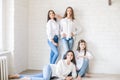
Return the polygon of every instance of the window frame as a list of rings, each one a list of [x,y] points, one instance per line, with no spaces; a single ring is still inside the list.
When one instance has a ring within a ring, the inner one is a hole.
[[[1,39],[2,48],[0,49],[0,53],[2,53],[8,51],[13,51],[14,49],[14,0],[1,0],[2,4],[1,2],[2,6],[2,20],[1,18],[2,22],[2,31],[1,29],[2,35],[1,33],[2,37],[1,35],[2,41]]]
[[[2,31],[3,27],[3,20],[2,22],[3,16],[2,18],[3,12],[3,2],[4,1],[0,0],[0,51],[4,50],[3,49],[3,29]]]

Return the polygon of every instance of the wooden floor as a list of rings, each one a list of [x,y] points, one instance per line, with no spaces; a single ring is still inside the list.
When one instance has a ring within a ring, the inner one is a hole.
[[[82,78],[82,80],[120,80],[120,74],[89,74],[89,76],[86,76],[86,77]],[[21,73],[20,74],[31,75],[31,74],[37,74],[37,73],[40,73],[42,71],[28,70]],[[16,80],[19,80],[19,79],[16,79]],[[15,79],[14,79],[15,80]]]
[[[85,77],[81,80],[120,80],[120,73],[119,75],[115,74],[88,74],[91,76],[87,77]]]

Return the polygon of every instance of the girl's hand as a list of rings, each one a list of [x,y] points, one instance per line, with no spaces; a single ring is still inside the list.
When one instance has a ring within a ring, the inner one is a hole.
[[[76,65],[76,70],[79,70],[77,67]]]
[[[55,46],[58,46],[58,43],[54,43]]]
[[[56,46],[58,46],[58,43],[54,42],[54,40],[52,40],[52,43]]]
[[[66,37],[66,34],[64,33],[63,32],[62,37]]]
[[[54,42],[52,43],[56,46],[58,46],[58,43]]]
[[[78,55],[78,58],[87,58],[87,56]]]
[[[82,58],[83,58],[85,57],[79,54],[77,55],[77,59]]]
[[[79,76],[78,75],[77,80],[82,80],[81,76]]]
[[[66,77],[66,79],[64,80],[70,80],[74,79],[70,76],[71,77]]]
[[[87,56],[83,56],[83,58],[89,58]]]
[[[71,35],[73,38],[74,35],[72,31]]]

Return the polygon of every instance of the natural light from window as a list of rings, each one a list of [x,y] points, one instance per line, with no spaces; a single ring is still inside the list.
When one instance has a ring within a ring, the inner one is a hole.
[[[0,52],[2,49],[2,0],[0,0]]]

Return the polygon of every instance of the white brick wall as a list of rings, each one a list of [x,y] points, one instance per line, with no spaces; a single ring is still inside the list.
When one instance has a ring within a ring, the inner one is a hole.
[[[15,49],[14,53],[15,67],[15,72],[17,72],[17,73],[27,69],[28,63],[28,28],[29,30],[28,25],[28,0],[14,0],[14,49],[15,47],[14,51]]]
[[[78,26],[81,27],[82,27],[82,31],[79,36],[78,34],[75,44],[75,46],[76,46],[79,39],[83,38],[84,39],[88,42],[88,49],[93,53],[94,57],[94,59],[91,64],[93,65],[91,66],[90,67],[90,72],[95,73],[111,73],[120,74],[120,62],[119,64],[120,56],[119,52],[120,46],[120,9],[120,1],[118,0],[114,0],[112,6],[108,6],[107,0],[29,0],[29,68],[32,69],[42,69],[43,66],[49,62],[49,51],[50,53],[49,47],[47,43],[46,30],[46,21],[47,13],[49,9],[53,9],[58,14],[63,15],[65,10],[67,6],[71,6],[74,8],[76,20],[78,21]],[[21,27],[19,28],[24,30],[24,28],[23,27],[27,26],[25,25]],[[21,11],[25,11],[27,9],[25,8]],[[21,55],[25,54],[23,53],[24,54],[19,54]]]
[[[30,0],[29,3],[29,68],[32,69],[42,69],[43,65],[47,63],[48,63],[49,60],[48,59],[49,53],[48,55],[49,49],[47,43],[46,32],[45,28],[47,27],[45,25],[47,20],[46,18],[46,14],[49,8],[49,6],[45,4],[41,4],[43,3],[42,2],[44,3],[44,1],[39,0],[33,1],[35,0]]]

